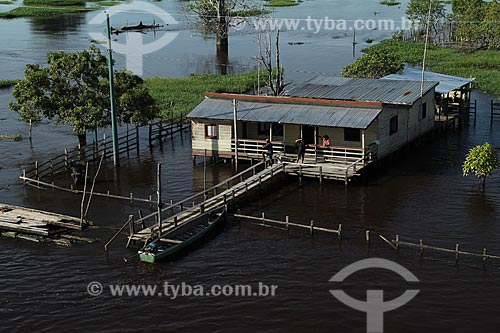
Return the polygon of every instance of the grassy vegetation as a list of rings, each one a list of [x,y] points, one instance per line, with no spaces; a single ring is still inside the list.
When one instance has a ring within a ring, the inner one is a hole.
[[[0,89],[10,88],[11,87],[15,85],[18,81],[19,80],[0,80]]]
[[[391,0],[381,0],[380,3],[381,4],[389,6],[394,6],[402,4],[400,3],[402,2]]]
[[[23,139],[22,135],[18,134],[16,135],[0,135],[0,140],[12,140],[17,142],[18,141],[22,141]]]
[[[0,3],[0,5],[9,5],[14,3],[11,1],[7,1],[1,0]]]
[[[39,7],[23,6],[14,9],[8,12],[4,12],[0,13],[0,18],[6,18],[29,17],[52,16],[90,11],[94,10],[99,7],[88,8],[80,6],[62,6],[58,7],[42,6]]]
[[[145,83],[151,94],[158,104],[164,116],[168,116],[170,111],[174,111],[174,115],[185,114],[189,112],[198,104],[203,100],[203,93],[208,91],[215,92],[246,93],[257,85],[257,73],[253,72],[239,75],[225,75],[223,76],[211,74],[202,74],[192,75],[186,78],[149,78],[145,79]]]
[[[49,16],[53,16],[74,13],[84,12],[96,10],[100,8],[100,5],[90,7],[86,7],[86,2],[98,2],[94,0],[84,1],[86,0],[23,0],[24,6],[16,8],[8,12],[4,12],[0,13],[0,18],[34,17]],[[102,1],[104,6],[112,6],[121,2],[116,1]]]
[[[99,1],[98,4],[102,6],[113,6],[123,3],[122,1]]]
[[[302,0],[294,1],[296,0],[269,0],[265,5],[265,6],[272,7],[277,7],[294,6],[299,5],[300,2],[302,2]]]
[[[259,9],[249,9],[247,10],[239,10],[233,11],[228,15],[235,17],[249,17],[263,15],[268,14],[271,12],[270,11]]]
[[[468,78],[476,78],[475,83],[475,87],[481,90],[500,96],[500,51],[491,50],[467,51],[430,45],[427,52],[426,65],[429,70],[440,73]],[[372,46],[367,49],[379,49],[385,51],[391,51],[401,56],[405,62],[414,65],[421,65],[424,48],[424,44],[419,42],[409,41],[400,41],[392,40],[385,40],[378,44]]]
[[[24,0],[23,2],[25,6],[77,6],[85,6],[86,2],[85,0]]]

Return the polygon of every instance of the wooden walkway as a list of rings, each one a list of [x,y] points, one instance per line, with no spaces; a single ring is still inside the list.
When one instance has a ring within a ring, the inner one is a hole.
[[[277,175],[284,172],[285,168],[285,164],[276,164],[267,167],[257,173],[256,170],[259,166],[263,167],[264,163],[261,162],[207,190],[196,194],[179,202],[170,204],[170,205],[161,209],[162,213],[168,211],[172,214],[175,208],[179,208],[179,212],[166,218],[161,217],[161,227],[158,221],[158,211],[134,221],[135,220],[131,217],[124,226],[129,225],[129,234],[127,246],[135,246],[142,247],[160,235],[173,228],[197,217],[206,211],[220,206],[229,204],[246,193],[272,179]],[[146,226],[146,220],[153,220],[154,222],[151,226]],[[235,180],[239,178],[239,182],[230,187],[230,182]],[[201,202],[197,203],[193,200],[200,197],[204,198]],[[251,174],[248,178],[244,179],[246,174]],[[189,207],[185,206],[192,202],[192,206]],[[217,193],[218,189],[223,191]]]

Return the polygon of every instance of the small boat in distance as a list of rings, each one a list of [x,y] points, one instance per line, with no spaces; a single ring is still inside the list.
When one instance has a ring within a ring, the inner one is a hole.
[[[223,205],[208,211],[166,232],[159,238],[149,243],[142,249],[138,251],[139,257],[142,262],[154,263],[161,260],[178,253],[199,240],[217,226],[224,217],[227,207]]]

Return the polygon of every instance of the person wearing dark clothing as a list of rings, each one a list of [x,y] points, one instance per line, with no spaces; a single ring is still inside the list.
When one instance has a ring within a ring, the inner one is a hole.
[[[273,165],[273,146],[269,138],[267,138],[266,141],[265,146],[264,144],[263,149],[266,149],[266,151],[267,152],[263,153],[264,160],[265,162],[266,158],[270,161],[270,165]]]
[[[304,162],[304,161],[306,146],[304,140],[301,138],[300,138],[295,141],[296,142],[297,150],[297,158],[296,163],[299,163],[300,160],[303,164]]]

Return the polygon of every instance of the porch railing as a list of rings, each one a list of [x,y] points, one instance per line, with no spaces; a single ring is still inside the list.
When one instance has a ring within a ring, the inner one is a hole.
[[[361,164],[365,165],[371,161],[376,159],[377,151],[376,147],[370,146],[364,149],[363,148],[345,147],[338,146],[326,147],[319,145],[308,145],[305,152],[305,159],[314,163],[321,162],[325,162],[335,164],[341,164],[347,167],[354,163],[357,167]],[[262,147],[266,144],[264,140],[238,139],[238,151],[239,157],[260,157],[267,151]],[[295,152],[288,154],[288,145],[285,150],[285,143],[281,141],[273,141],[273,150],[275,154],[287,155],[292,156],[295,158],[296,154]],[[235,152],[235,141],[233,138],[231,148],[233,155]],[[287,154],[284,153],[286,149]]]
[[[261,157],[263,153],[264,153],[268,150],[262,147],[266,144],[265,140],[258,140],[238,139],[238,152],[239,156],[244,157],[244,156],[249,157]],[[273,151],[275,154],[284,152],[284,143],[279,141],[272,141]],[[235,154],[235,141],[236,140],[232,139],[231,150]]]

